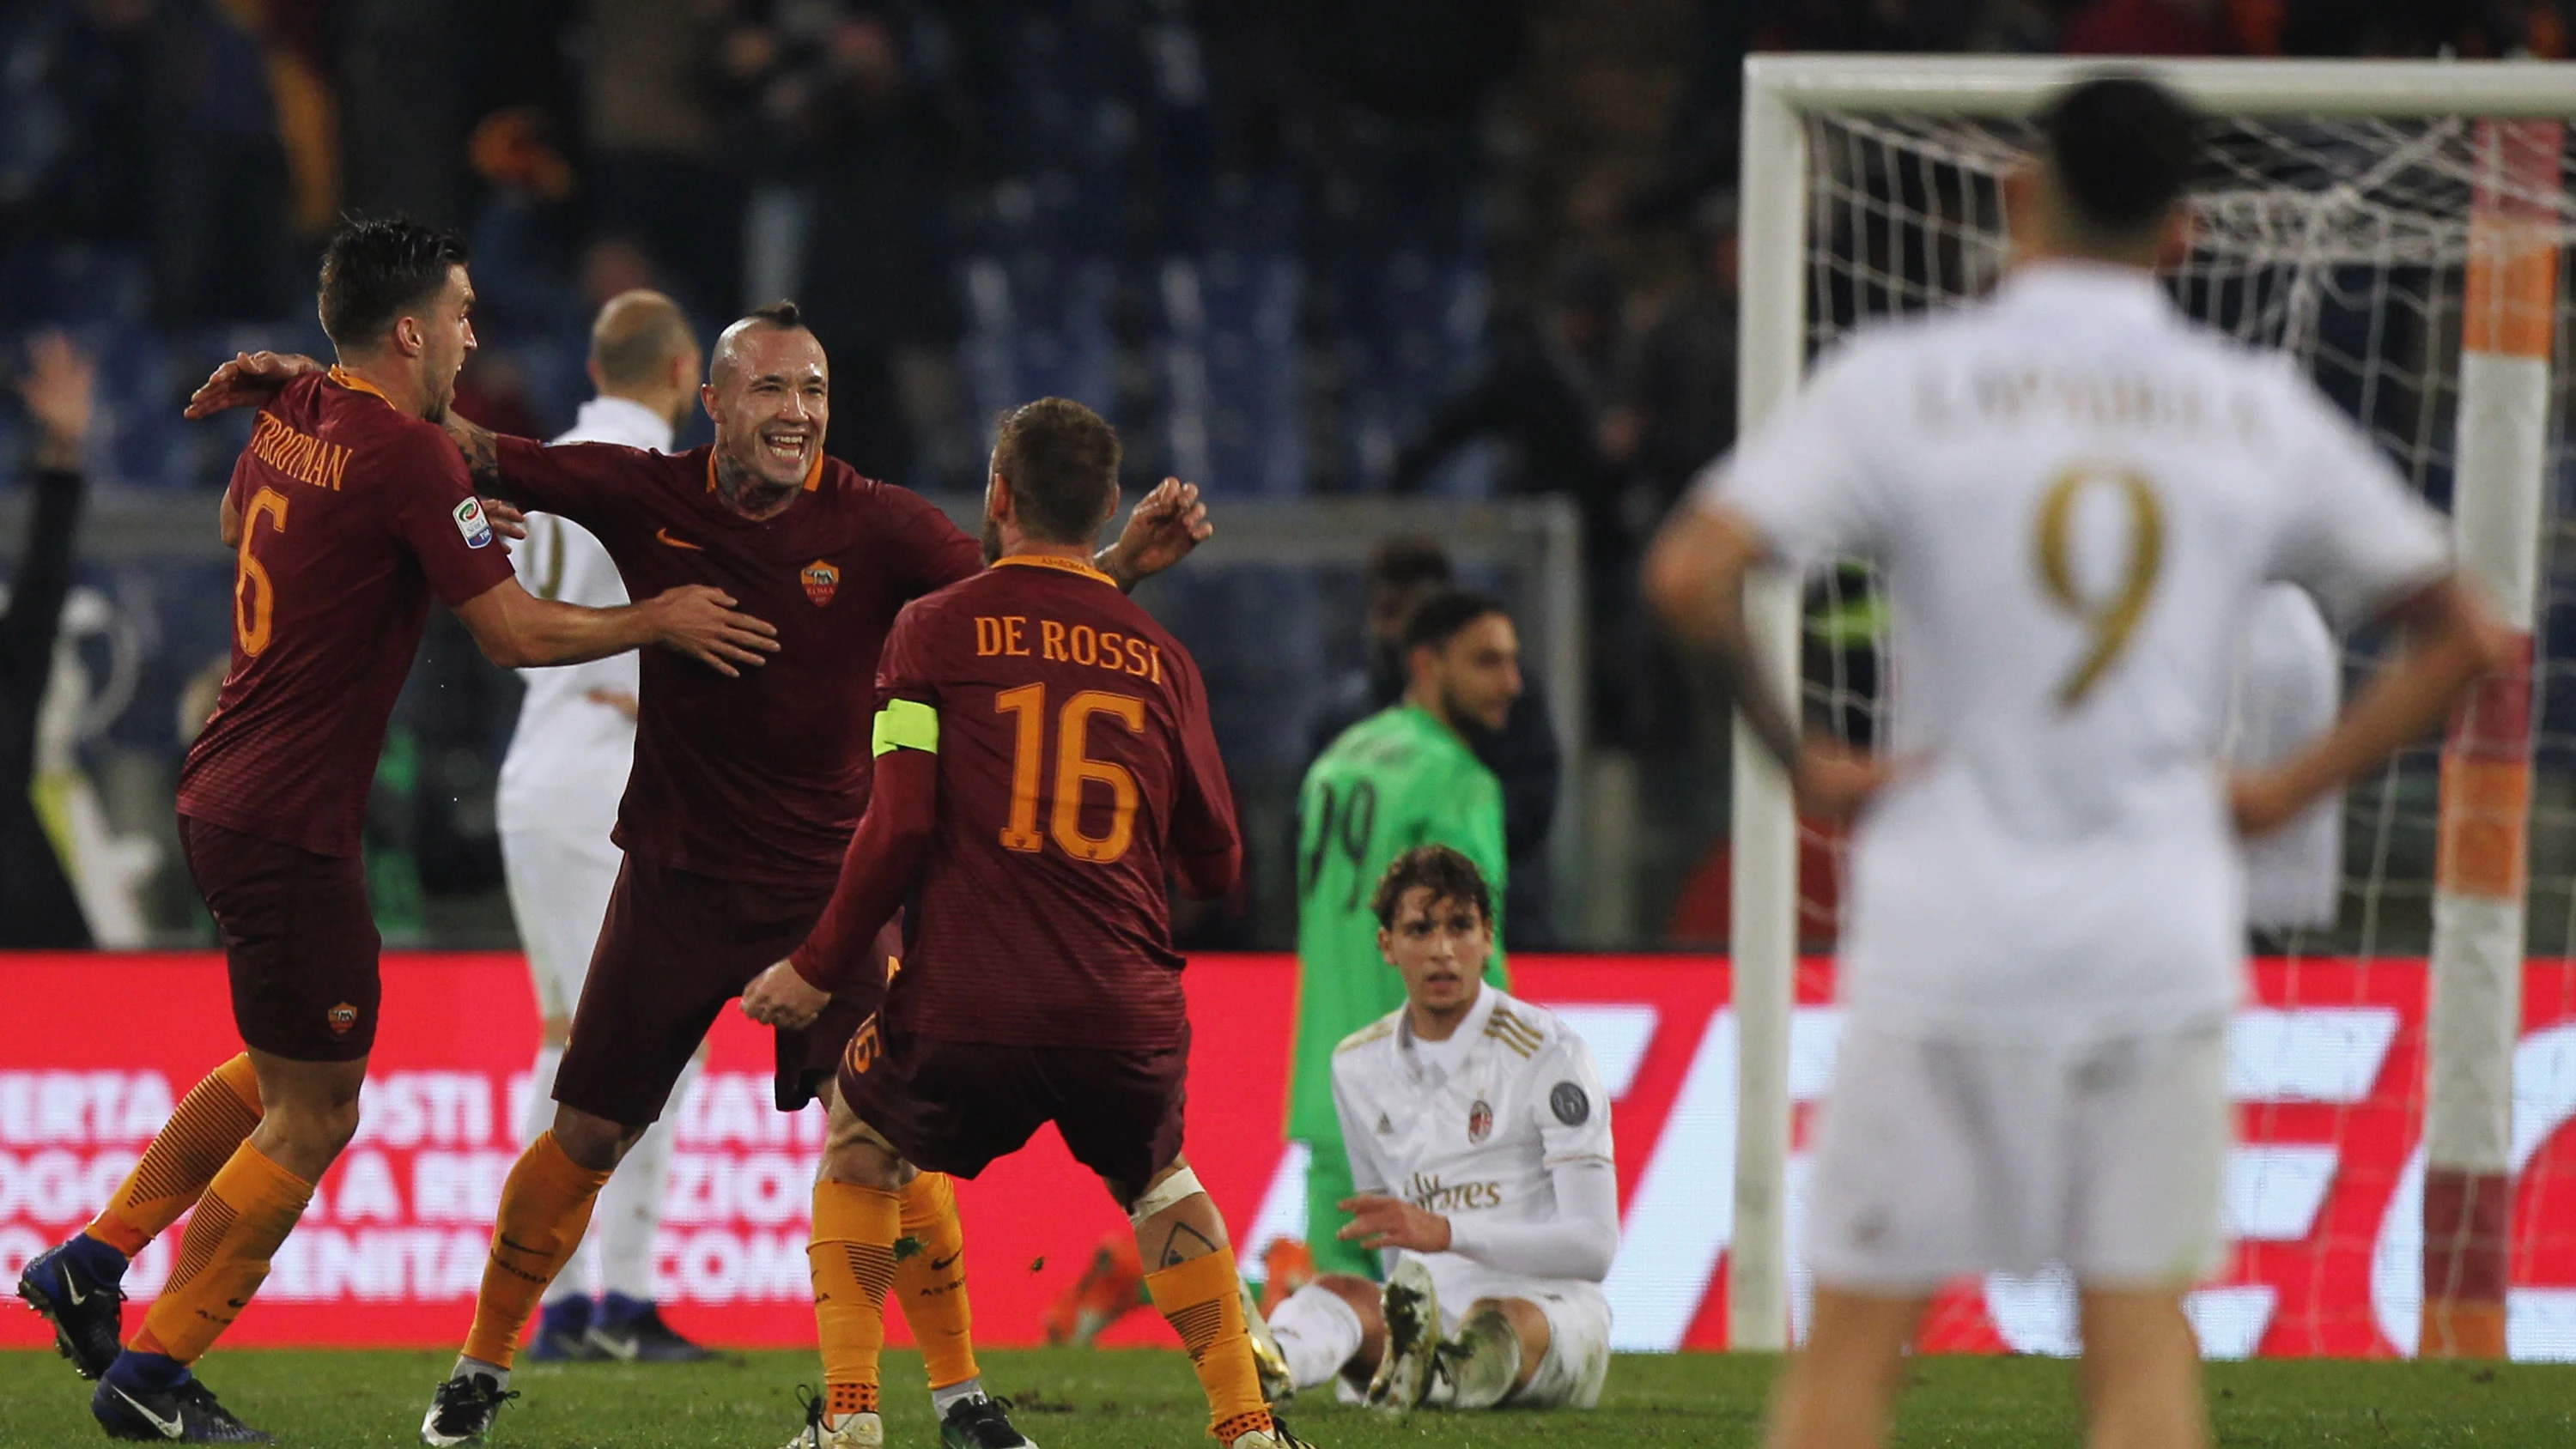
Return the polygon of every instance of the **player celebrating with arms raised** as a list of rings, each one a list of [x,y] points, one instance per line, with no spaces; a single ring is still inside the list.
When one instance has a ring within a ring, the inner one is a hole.
[[[597,610],[532,598],[519,584],[453,450],[438,429],[473,337],[465,247],[454,235],[396,220],[348,222],[327,244],[318,307],[341,364],[291,381],[259,414],[221,505],[221,536],[238,554],[232,662],[215,711],[185,759],[177,798],[183,851],[224,943],[237,1023],[247,1049],[191,1090],[109,1206],[82,1236],[27,1265],[20,1292],[56,1322],[59,1343],[84,1373],[101,1378],[92,1409],[111,1436],[266,1443],[222,1409],[189,1370],[255,1292],[322,1175],[355,1132],[380,995],[378,948],[358,849],[361,824],[392,705],[410,669],[432,597],[454,610],[492,660],[507,667],[575,663],[658,642],[727,676],[764,658],[774,632],[712,587],[680,586],[640,604]],[[114,1354],[119,1280],[132,1254],[194,1205],[173,1276],[123,1354]]]
[[[2020,262],[1990,302],[1866,333],[1820,364],[1807,390],[1722,464],[1654,548],[1647,587],[1672,627],[1720,656],[1747,720],[1817,814],[1859,813],[1841,954],[1842,1051],[1817,1131],[1809,1254],[1817,1285],[1809,1335],[1776,1400],[1768,1443],[1793,1449],[1878,1443],[1927,1294],[1951,1277],[2067,1263],[2078,1282],[2090,1444],[2188,1449],[2210,1440],[2182,1292],[2218,1261],[2226,1142],[2225,1023],[2243,988],[2244,870],[2238,837],[2266,834],[2431,727],[2508,646],[2491,617],[2452,576],[2442,526],[2354,427],[2279,359],[2254,356],[2185,322],[2153,275],[2189,236],[2181,196],[2197,152],[2196,117],[2156,83],[2114,76],[2072,87],[2043,118],[2044,156],[2007,191]],[[1741,583],[1758,559],[1805,564],[1844,554],[1874,557],[1893,591],[1897,737],[1889,764],[1802,742],[1746,633]],[[2346,624],[2383,617],[2406,632],[2406,647],[2330,730],[2284,763],[2226,782],[2217,762],[2222,712],[2245,615],[2267,579],[2301,583]]]
[[[1342,1238],[1396,1257],[1386,1288],[1355,1276],[1327,1273],[1274,1308],[1269,1326],[1300,1389],[1340,1378],[1384,1408],[1595,1405],[1607,1370],[1611,1313],[1601,1287],[1618,1247],[1619,1221],[1609,1102],[1586,1045],[1554,1016],[1479,980],[1492,946],[1492,892],[1472,862],[1447,846],[1425,845],[1399,855],[1371,892],[1382,958],[1401,978],[1407,1004],[1340,1042],[1332,1060],[1333,1095],[1356,1189]]]
[[[1167,866],[1198,896],[1228,891],[1240,870],[1240,842],[1197,668],[1182,646],[1088,563],[1093,538],[1115,509],[1119,442],[1105,421],[1075,402],[1046,398],[1006,416],[993,454],[983,544],[995,567],[912,605],[887,641],[878,683],[876,788],[816,934],[745,992],[745,1011],[766,1022],[802,1023],[845,981],[882,970],[870,943],[909,894],[902,970],[845,1055],[815,1211],[814,1275],[828,1394],[799,1444],[880,1445],[876,1404],[882,1301],[895,1268],[900,1189],[918,1167],[971,1177],[1052,1120],[1075,1158],[1098,1174],[1135,1226],[1154,1300],[1182,1337],[1209,1399],[1214,1437],[1235,1449],[1289,1445],[1260,1392],[1226,1226],[1181,1156],[1189,1022],[1168,929]]]

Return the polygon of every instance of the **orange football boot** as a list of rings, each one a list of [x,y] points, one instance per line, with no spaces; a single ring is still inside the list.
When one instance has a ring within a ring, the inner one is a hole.
[[[1264,1280],[1260,1306],[1265,1316],[1301,1288],[1315,1281],[1318,1276],[1311,1251],[1303,1240],[1284,1238],[1274,1239],[1264,1250],[1262,1256]]]
[[[1142,1263],[1131,1234],[1119,1233],[1101,1240],[1083,1274],[1051,1304],[1043,1320],[1046,1343],[1086,1345],[1144,1300]]]

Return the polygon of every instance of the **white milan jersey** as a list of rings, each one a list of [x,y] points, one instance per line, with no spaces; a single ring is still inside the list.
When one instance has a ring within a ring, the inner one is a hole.
[[[1989,302],[1866,330],[1819,364],[1806,389],[1701,483],[1700,505],[1730,507],[1794,564],[1856,554],[1884,571],[1891,601],[1892,752],[1920,760],[1855,829],[1842,990],[1855,1019],[1901,1029],[2025,1039],[2030,1032],[2156,1029],[2228,1009],[2238,994],[2245,924],[2244,873],[2218,766],[2223,715],[2245,620],[2265,582],[2297,582],[2346,628],[2448,570],[2447,531],[2356,428],[2280,357],[2251,352],[2188,322],[2144,272],[2052,261],[2018,269]]]
[[[1402,1008],[1345,1039],[1332,1058],[1333,1093],[1357,1192],[1393,1196],[1450,1219],[1455,1250],[1423,1255],[1449,1315],[1494,1290],[1495,1271],[1524,1273],[1533,1289],[1555,1288],[1586,1295],[1599,1292],[1592,1281],[1550,1279],[1500,1252],[1477,1248],[1478,1240],[1513,1239],[1519,1225],[1559,1225],[1571,1214],[1558,1196],[1558,1169],[1574,1165],[1614,1170],[1610,1104],[1587,1046],[1553,1014],[1486,985],[1448,1044],[1417,1043]],[[1616,1194],[1602,1192],[1608,1223],[1599,1226],[1616,1242]]]
[[[498,825],[505,832],[542,832],[598,841],[605,848],[631,768],[636,730],[633,720],[597,695],[637,696],[640,675],[637,655],[631,651],[580,664],[519,670],[527,689],[497,784]],[[528,537],[514,548],[514,562],[528,591],[540,597],[596,609],[630,603],[620,575],[604,546],[580,525],[548,513],[528,513]],[[603,396],[583,404],[573,427],[552,442],[602,442],[667,452],[674,438],[670,423],[639,403]]]

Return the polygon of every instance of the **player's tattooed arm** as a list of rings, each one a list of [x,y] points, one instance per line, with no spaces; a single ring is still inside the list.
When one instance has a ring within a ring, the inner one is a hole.
[[[462,455],[478,493],[497,497],[504,496],[498,454],[497,435],[450,408],[440,420],[443,430]]]
[[[1135,506],[1118,540],[1098,552],[1093,563],[1129,592],[1141,581],[1175,564],[1213,533],[1197,486],[1168,477]]]

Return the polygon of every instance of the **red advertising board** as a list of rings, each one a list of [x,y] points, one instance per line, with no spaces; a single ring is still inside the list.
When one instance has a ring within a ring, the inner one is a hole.
[[[2425,973],[2420,961],[2263,962],[2231,1038],[2232,1084],[2243,1108],[2228,1197],[2240,1243],[2228,1272],[2192,1300],[2209,1353],[2384,1355],[2412,1351]],[[384,1016],[360,1137],[326,1179],[263,1292],[229,1337],[234,1343],[451,1345],[464,1334],[501,1182],[514,1156],[537,1019],[525,969],[515,954],[388,956]],[[1723,1347],[1733,1145],[1735,1033],[1726,963],[1714,957],[1518,957],[1520,994],[1562,1010],[1592,1044],[1613,1096],[1626,1238],[1609,1289],[1624,1348]],[[0,1274],[79,1226],[198,1076],[237,1049],[219,960],[188,955],[0,955],[0,1017],[14,1024],[0,1047]],[[771,1111],[767,1034],[730,1015],[716,1030],[711,1070],[675,1114],[678,1143],[657,1267],[667,1314],[686,1331],[728,1345],[805,1345],[813,1335],[804,1245],[820,1117]],[[1188,971],[1194,1028],[1189,1155],[1243,1242],[1293,1229],[1302,1204],[1297,1159],[1278,1139],[1295,969],[1285,956],[1199,958]],[[2511,1340],[2517,1358],[2576,1357],[2576,964],[2551,961],[2528,967],[2524,1034],[2515,1060],[2517,1189]],[[1034,1343],[1043,1306],[1123,1219],[1049,1132],[960,1190],[981,1342]],[[2063,1286],[2045,1279],[1963,1284],[1942,1297],[1925,1336],[1938,1349],[2061,1351],[2071,1343]],[[1793,1096],[1811,1103],[1829,1077],[1838,1030],[1826,967],[1804,970],[1792,1043]],[[127,1286],[147,1299],[167,1272],[176,1231],[147,1250]],[[34,1315],[0,1311],[0,1347],[45,1341]],[[1146,1313],[1114,1330],[1111,1341],[1160,1342],[1167,1332]]]

